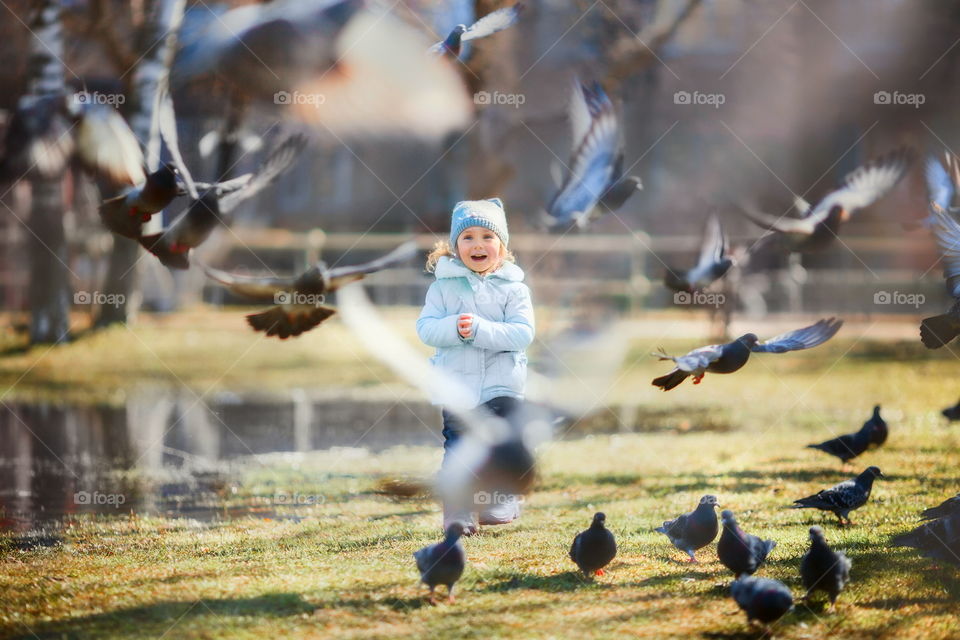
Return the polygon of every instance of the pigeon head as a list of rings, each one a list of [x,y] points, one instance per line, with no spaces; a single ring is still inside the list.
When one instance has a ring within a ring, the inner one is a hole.
[[[756,345],[759,341],[758,335],[751,333],[746,334],[738,338],[738,341],[749,348],[751,348]]]
[[[844,222],[849,219],[850,215],[840,204],[832,206],[828,213],[824,224],[833,225],[840,222]]]
[[[875,466],[871,466],[866,469],[860,476],[865,476],[871,479],[878,477],[885,477],[879,468]]]
[[[599,527],[603,527],[605,524],[605,513],[599,512],[594,515],[592,526]]]
[[[818,526],[811,526],[809,532],[811,542],[826,542],[824,532],[822,528]]]
[[[462,536],[465,529],[463,522],[452,522],[447,528],[445,533],[447,542],[455,542]]]
[[[721,513],[721,518],[725,527],[733,529],[737,528],[737,522],[735,517],[732,511],[728,510],[723,510]]]
[[[158,169],[158,170],[149,176],[156,184],[170,190],[177,187],[177,171],[174,165],[167,163],[163,163]]]
[[[713,495],[707,495],[703,496],[700,500],[699,505],[709,505],[715,507],[719,506],[717,497]]]

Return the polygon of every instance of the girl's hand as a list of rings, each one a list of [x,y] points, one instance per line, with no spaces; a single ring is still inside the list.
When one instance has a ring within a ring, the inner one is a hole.
[[[466,339],[471,337],[473,329],[473,314],[464,313],[459,316],[457,325],[460,336]]]

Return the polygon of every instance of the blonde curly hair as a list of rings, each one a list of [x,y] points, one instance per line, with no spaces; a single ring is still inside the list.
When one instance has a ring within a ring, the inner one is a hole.
[[[425,268],[426,271],[431,273],[435,271],[438,262],[441,257],[448,256],[458,260],[460,258],[455,254],[447,240],[440,240],[435,243],[433,248],[427,257]],[[504,261],[517,262],[510,249],[501,243],[501,260],[488,272],[493,272],[500,268]]]

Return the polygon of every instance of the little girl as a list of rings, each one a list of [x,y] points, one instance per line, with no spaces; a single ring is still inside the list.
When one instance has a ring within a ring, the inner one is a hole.
[[[439,242],[427,260],[427,270],[434,272],[436,279],[427,292],[425,304],[417,322],[417,333],[424,343],[438,349],[431,362],[448,374],[454,376],[473,393],[476,405],[485,404],[495,415],[506,416],[524,397],[527,359],[524,350],[534,338],[534,316],[529,289],[523,282],[524,275],[508,248],[509,236],[503,203],[498,197],[485,200],[459,202],[452,211],[450,242]],[[519,505],[515,497],[494,495],[495,500],[480,509],[479,524],[506,524],[519,517]],[[448,462],[449,450],[463,430],[454,415],[443,409],[444,465]],[[472,514],[452,513],[445,506],[444,529],[453,521],[472,523]]]

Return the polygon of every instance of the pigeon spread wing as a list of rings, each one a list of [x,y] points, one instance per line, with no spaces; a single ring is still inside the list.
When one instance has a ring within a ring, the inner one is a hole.
[[[840,206],[848,215],[857,210],[868,206],[886,194],[905,174],[912,156],[907,149],[901,148],[856,169],[845,177],[843,186],[827,195],[810,214],[808,219],[818,222],[825,220],[834,206]]]
[[[219,203],[220,212],[225,215],[231,211],[243,201],[253,196],[271,184],[286,170],[290,167],[306,145],[306,137],[299,135],[294,135],[282,142],[269,156],[257,172],[250,179],[245,181],[242,187],[220,198]]]
[[[954,193],[954,185],[947,171],[938,159],[932,155],[927,158],[924,169],[924,174],[926,182],[929,200],[944,210],[948,209],[953,199]]]
[[[77,150],[82,163],[90,170],[106,177],[117,184],[136,185],[142,183],[146,178],[143,168],[144,160],[139,142],[126,122],[114,108],[106,105],[93,104],[82,107],[82,115],[76,130]]]
[[[416,243],[411,240],[401,245],[385,255],[366,263],[329,269],[324,275],[328,290],[333,291],[344,285],[357,280],[368,274],[381,270],[410,259],[417,253]]]
[[[935,219],[934,232],[937,242],[940,247],[944,264],[944,275],[946,279],[948,292],[955,298],[960,299],[960,224],[943,209],[931,204],[933,215]]]
[[[524,6],[519,3],[513,6],[504,8],[491,12],[470,26],[463,34],[461,38],[462,42],[476,39],[488,36],[507,28],[513,25],[518,19],[523,7]]]
[[[752,347],[752,352],[765,353],[781,353],[812,348],[825,342],[834,336],[843,324],[842,320],[835,318],[829,318],[821,320],[810,326],[784,333]]]
[[[678,369],[682,371],[691,372],[702,370],[721,357],[722,353],[723,345],[708,345],[694,350],[682,356],[668,358],[675,362]]]

